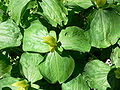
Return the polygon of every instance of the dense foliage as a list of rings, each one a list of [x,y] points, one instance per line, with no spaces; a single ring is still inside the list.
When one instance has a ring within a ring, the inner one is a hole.
[[[120,0],[0,0],[0,90],[92,90],[90,89],[99,90],[119,90],[120,78]]]

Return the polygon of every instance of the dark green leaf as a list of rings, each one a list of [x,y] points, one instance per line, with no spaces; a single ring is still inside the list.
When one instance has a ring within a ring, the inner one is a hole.
[[[3,14],[4,12],[1,8],[0,10],[0,22],[1,24]]]
[[[120,86],[120,79],[118,79],[114,76],[116,76],[115,73],[116,69],[114,68],[112,69],[111,69],[108,75],[108,81],[111,87],[112,88],[107,90],[118,90]]]
[[[41,73],[44,77],[44,78],[48,80],[49,82],[54,83],[58,81],[61,83],[62,83],[67,80],[72,73],[74,69],[74,60],[69,56],[65,54],[59,55],[61,54],[59,54],[55,51],[56,52],[52,52],[48,53],[48,54],[44,62],[40,64],[40,69]]]
[[[68,27],[64,30],[62,30],[59,36],[59,41],[60,41],[62,45],[61,46],[67,50],[74,50],[84,52],[88,52],[90,50],[91,46],[89,42],[89,41],[85,35],[83,30],[77,27],[73,26],[72,27]]]
[[[43,58],[40,54],[34,53],[23,53],[20,60],[21,68],[22,66],[22,71],[24,75],[28,80],[29,81],[32,83],[36,82],[38,80],[42,79],[42,76],[40,72],[38,67],[40,63],[43,59]]]
[[[19,46],[21,43],[22,36],[20,32],[20,30],[16,24],[11,20],[7,20],[9,21],[2,22],[0,25],[0,49],[7,48],[8,47],[12,47]]]

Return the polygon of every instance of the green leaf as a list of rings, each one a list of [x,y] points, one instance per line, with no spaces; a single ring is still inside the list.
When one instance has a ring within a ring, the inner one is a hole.
[[[60,0],[41,0],[43,1],[39,3],[42,8],[43,12],[41,13],[43,13],[43,17],[44,17],[48,20],[51,25],[56,26],[57,26],[57,24],[61,25],[62,27],[63,24],[66,25],[68,21],[68,18],[65,16],[68,14],[67,10],[64,6]]]
[[[37,90],[41,87],[39,85],[35,84],[31,84],[31,87],[37,89]]]
[[[108,78],[107,79],[108,79],[109,84],[110,84],[111,88],[110,90],[118,90],[120,88],[120,79],[118,79],[116,78],[116,73],[115,73],[117,69],[116,68],[114,68],[110,70],[109,74],[108,74]],[[119,75],[120,75],[120,74]],[[118,76],[118,75],[117,75]],[[108,90],[109,90],[109,89]]]
[[[88,7],[92,6],[91,0],[63,0],[63,3],[67,6],[71,7],[75,7],[79,6],[85,9],[90,8]]]
[[[86,77],[86,79],[90,87],[95,89],[102,90],[106,90],[109,86],[110,88],[110,86],[107,80],[107,76],[110,70],[110,67],[106,64],[101,61],[97,60],[93,60],[93,61],[88,62],[85,67],[84,69],[85,73],[84,74]]]
[[[11,20],[10,20],[0,23],[0,49],[7,48],[8,47],[12,47],[19,46],[21,43],[22,36],[20,32],[20,30],[16,24]]]
[[[40,54],[34,53],[29,53],[25,52],[27,53],[23,53],[21,57],[20,62],[22,70],[22,71],[24,75],[28,80],[29,81],[32,83],[36,82],[38,80],[42,79],[42,76],[39,70],[39,68],[38,68],[40,63],[43,59],[43,58]]]
[[[90,28],[91,44],[93,46],[99,48],[105,48],[110,46],[111,45],[115,44],[117,41],[119,37],[120,39],[120,32],[119,27],[120,29],[120,22],[119,24],[120,20],[120,17],[117,13],[112,10],[113,11],[107,10],[103,10],[101,9],[97,11],[91,23]]]
[[[62,83],[68,79],[72,73],[74,69],[74,60],[70,56],[63,53],[62,55],[58,53],[56,51],[48,53],[47,57],[46,57],[45,61],[40,64],[40,69],[41,73],[44,77],[46,79],[50,82],[52,83],[56,83],[58,81],[60,83]]]
[[[4,78],[0,80],[0,90],[2,90],[3,87],[8,87],[12,89],[13,90],[17,90],[17,87],[12,86],[12,84],[18,81],[19,81],[19,79],[11,77],[6,77],[8,78]]]
[[[116,78],[119,79],[120,79],[120,67],[118,68],[114,71],[115,75]]]
[[[32,22],[31,26],[25,30],[24,34],[23,43],[23,50],[26,51],[32,51],[44,53],[50,51],[49,48],[48,44],[44,43],[43,41],[44,41],[43,37],[46,37],[48,34],[47,28],[44,26],[38,21],[33,21],[35,22]]]
[[[15,20],[18,25],[20,22],[21,16],[23,9],[25,6],[30,0],[10,0],[10,2],[8,8],[9,14],[11,17],[11,18]]]
[[[63,83],[62,86],[62,90],[90,90],[90,89],[87,84],[85,80],[84,75],[80,75],[82,74],[78,75],[77,77],[66,83]]]
[[[12,67],[9,62],[9,59],[5,56],[1,54],[0,55],[0,77],[4,75],[6,73],[10,72],[12,68]]]
[[[120,48],[118,47],[116,47],[111,54],[111,57],[110,57],[113,64],[115,64],[116,68],[120,67]]]
[[[84,52],[88,52],[89,51],[91,47],[89,41],[85,35],[83,30],[75,26],[71,26],[73,27],[68,27],[64,30],[62,30],[59,36],[59,40],[61,43],[61,45],[64,49],[69,50],[74,50]]]

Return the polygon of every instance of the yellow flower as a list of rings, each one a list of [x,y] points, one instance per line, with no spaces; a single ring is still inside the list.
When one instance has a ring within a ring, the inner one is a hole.
[[[45,36],[47,37],[43,37],[44,42],[43,40],[43,42],[49,45],[50,50],[52,53],[55,49],[57,45],[57,42],[54,37],[50,36]]]
[[[28,90],[29,84],[28,85],[27,81],[23,80],[21,81],[19,81],[12,84],[12,86],[18,87],[18,90]]]

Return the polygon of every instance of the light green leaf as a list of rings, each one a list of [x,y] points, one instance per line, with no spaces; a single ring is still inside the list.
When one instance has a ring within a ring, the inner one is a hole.
[[[25,6],[30,0],[10,0],[8,8],[9,14],[11,17],[11,18],[15,20],[18,25],[20,22],[21,17],[22,13],[22,11]]]
[[[43,37],[46,37],[48,34],[47,28],[44,26],[38,21],[33,21],[35,22],[32,22],[31,26],[25,30],[24,34],[23,43],[23,50],[26,51],[32,51],[44,53],[50,51],[49,48],[48,44],[44,43],[43,40],[44,42]]]
[[[57,42],[57,39],[56,32],[51,30],[49,33],[49,35],[54,37]]]
[[[90,28],[91,44],[93,46],[99,48],[105,48],[110,46],[111,45],[115,44],[117,41],[119,37],[120,39],[120,22],[119,24],[120,20],[120,17],[116,12],[108,10],[103,10],[101,9],[97,11],[91,23]]]
[[[63,0],[63,3],[67,6],[71,7],[75,7],[79,6],[85,9],[90,8],[88,7],[92,6],[91,0]]]
[[[32,87],[38,90],[40,87],[39,85],[35,84],[31,84],[31,88]]]
[[[51,25],[56,26],[57,26],[57,24],[61,25],[62,27],[63,24],[66,25],[68,21],[68,18],[65,16],[68,14],[67,10],[64,6],[60,0],[42,0],[42,2],[40,2],[40,6],[42,7],[43,13],[43,17],[44,17],[48,20]]]
[[[10,60],[5,56],[1,54],[0,55],[0,77],[4,75],[6,73],[10,72],[12,68],[12,67],[9,62]]]
[[[11,20],[10,20],[0,23],[0,49],[7,48],[8,47],[12,47],[19,46],[21,43],[22,36],[20,32],[20,30],[16,24]]]
[[[86,82],[85,77],[84,79],[84,75],[80,75],[82,74],[78,75],[77,77],[66,83],[63,83],[62,86],[62,90],[90,90],[90,88],[89,88],[87,83]]]
[[[89,41],[85,35],[83,30],[77,27],[73,26],[72,27],[68,27],[64,30],[62,30],[59,36],[59,40],[61,43],[61,45],[64,49],[69,50],[74,50],[84,52],[88,52],[89,51],[91,47]]]
[[[41,73],[44,77],[45,79],[52,83],[56,83],[58,81],[60,83],[62,83],[68,79],[72,73],[74,69],[74,60],[70,56],[63,53],[62,55],[58,53],[55,51],[54,52],[50,53],[52,52],[48,53],[48,54],[45,60],[45,61],[40,64],[40,69]]]
[[[12,89],[13,90],[17,90],[17,87],[12,86],[12,84],[18,81],[19,81],[19,79],[11,77],[6,77],[8,78],[4,78],[0,80],[0,90],[2,90],[3,87],[8,87]]]
[[[110,88],[110,86],[107,80],[107,76],[110,70],[110,67],[106,64],[101,61],[97,60],[93,60],[93,61],[88,62],[85,67],[84,69],[85,73],[84,74],[86,77],[86,79],[90,87],[98,90],[106,90],[109,86]]]
[[[120,67],[120,48],[118,47],[116,47],[111,54],[111,57],[110,57],[112,61],[113,64],[115,64],[116,68]]]
[[[21,68],[24,75],[28,80],[29,81],[32,83],[36,82],[38,80],[42,79],[42,76],[39,70],[39,67],[38,67],[40,63],[43,59],[43,58],[40,54],[34,53],[29,53],[25,52],[27,53],[23,53],[20,60]]]

